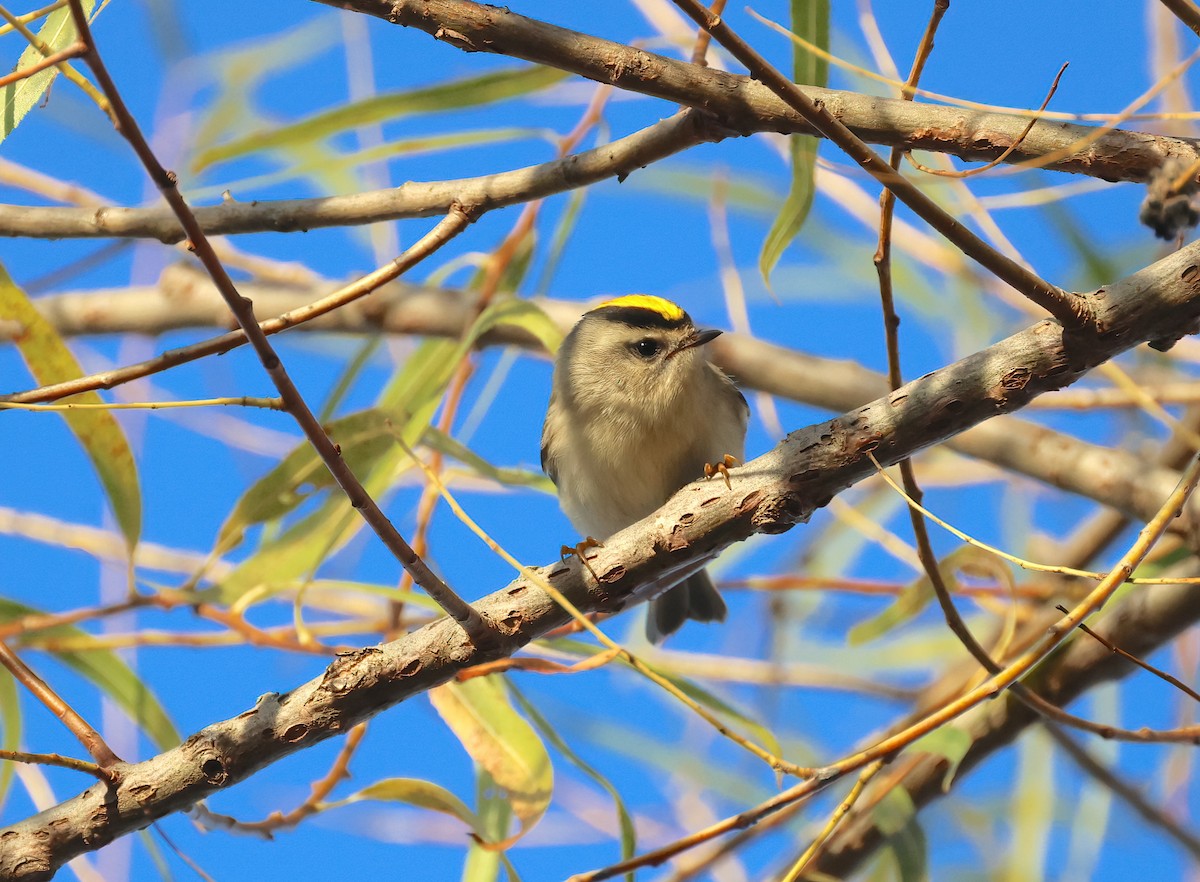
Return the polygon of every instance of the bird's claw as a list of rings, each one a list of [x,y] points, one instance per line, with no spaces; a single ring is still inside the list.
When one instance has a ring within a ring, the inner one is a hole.
[[[723,477],[728,489],[732,489],[729,474],[729,468],[736,466],[738,462],[737,458],[729,454],[725,454],[721,462],[714,464],[706,463],[704,469],[705,480],[709,480],[717,474],[719,474]]]
[[[598,577],[588,561],[585,552],[590,549],[603,547],[603,543],[593,537],[589,536],[575,546],[562,545],[560,551],[560,559],[565,564],[568,557],[575,555],[588,570],[596,581],[599,581]]]

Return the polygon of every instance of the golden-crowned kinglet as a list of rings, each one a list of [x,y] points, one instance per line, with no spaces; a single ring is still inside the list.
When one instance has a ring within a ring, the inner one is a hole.
[[[698,329],[684,310],[671,301],[649,295],[631,295],[609,300],[586,313],[566,337],[558,353],[541,445],[542,467],[558,487],[560,506],[576,528],[588,537],[606,537],[652,513],[682,486],[712,471],[709,464],[742,457],[749,410],[744,397],[728,377],[707,361],[701,348],[721,331]],[[651,601],[646,632],[652,643],[677,630],[686,620],[723,621],[727,607],[703,569]]]

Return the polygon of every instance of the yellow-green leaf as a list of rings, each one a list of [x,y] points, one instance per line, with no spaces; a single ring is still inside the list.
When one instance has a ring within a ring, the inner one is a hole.
[[[0,88],[0,142],[6,138],[37,103],[58,73],[57,67],[51,67],[16,82]],[[49,14],[37,32],[38,38],[54,52],[62,51],[75,40],[76,32],[70,9],[64,6]],[[29,67],[43,58],[43,53],[31,45],[26,44],[13,70]],[[90,16],[94,5],[94,0],[84,0],[83,7],[85,14]]]
[[[462,683],[452,682],[430,691],[430,701],[475,762],[490,775],[496,786],[503,791],[520,825],[518,836],[528,832],[541,819],[549,804],[553,787],[553,772],[549,755],[533,727],[513,709],[499,674],[471,679]]]
[[[789,139],[791,174],[788,194],[765,239],[759,260],[760,273],[767,283],[783,252],[800,231],[811,208],[815,185],[816,160],[819,139],[810,136],[792,135]],[[827,49],[829,40],[829,0],[791,0],[791,30],[822,49]],[[825,86],[827,78],[827,62],[794,43],[793,52],[793,80],[802,85]]]
[[[294,509],[315,493],[335,485],[332,475],[311,444],[304,442],[299,445],[275,467],[251,486],[241,498],[222,526],[217,541],[218,548],[225,550],[240,544],[245,529],[249,526],[282,517]],[[327,423],[325,427],[330,437],[339,445],[343,457],[356,474],[364,474],[394,443],[388,413],[372,408]]]
[[[290,148],[303,143],[324,139],[344,131],[367,125],[414,115],[476,107],[539,91],[564,79],[569,74],[546,67],[525,65],[478,76],[455,80],[423,88],[377,96],[345,105],[272,130],[256,132],[204,151],[195,160],[194,167],[198,170],[215,163],[262,150]]]
[[[929,879],[926,837],[917,819],[915,806],[909,793],[901,787],[895,786],[888,790],[872,810],[872,817],[876,825],[887,838],[888,849],[895,858],[901,882],[925,882]]]
[[[631,816],[618,789],[601,773],[585,761],[574,751],[528,699],[510,683],[509,689],[523,711],[533,723],[544,738],[548,741],[573,764],[609,793],[613,801],[617,815],[621,844],[621,858],[624,862],[637,852],[636,829]],[[633,882],[634,877],[632,871],[626,875],[627,882]]]
[[[22,720],[15,677],[7,676],[0,676],[0,731],[2,735],[0,742],[6,750],[17,751],[20,747]],[[15,762],[0,762],[0,808],[4,805],[15,769]]]
[[[960,764],[972,745],[971,735],[964,729],[949,723],[931,731],[912,744],[909,750],[926,752],[943,758],[947,761],[948,766],[943,776],[942,785],[943,792],[948,793],[954,777]]]
[[[360,415],[361,424],[350,424],[362,430],[360,449],[356,452],[355,474],[374,499],[385,493],[408,458],[406,452],[393,441],[397,433],[409,447],[414,446],[429,424],[443,390],[460,358],[469,350],[469,344],[448,340],[426,340],[413,354],[384,390],[372,415]],[[281,536],[266,543],[220,583],[220,596],[229,603],[257,585],[311,575],[319,564],[362,529],[362,520],[340,491],[325,501],[316,511],[288,528]],[[288,486],[299,493],[301,485],[293,483],[300,475],[324,488],[333,485],[324,464],[300,447],[249,492],[257,495],[256,501],[238,505],[237,516],[222,526],[223,553],[251,521],[245,519],[257,512],[291,510]],[[388,433],[387,444],[377,444],[369,430],[380,414],[395,421],[392,427],[382,424]]]
[[[155,744],[162,749],[174,746],[182,739],[154,694],[116,653],[103,649],[53,652],[55,657],[93,683],[113,700],[134,721],[139,724]],[[0,622],[6,622],[29,615],[45,615],[44,611],[7,599],[0,598]],[[61,625],[39,631],[44,636],[76,640],[89,636],[85,631],[73,626]]]
[[[487,770],[476,764],[476,792],[477,812],[481,829],[481,840],[472,842],[467,853],[461,878],[463,882],[496,882],[502,863],[507,865],[504,852],[487,844],[504,841],[514,812],[504,792],[496,783]],[[510,869],[509,882],[516,882]]]
[[[431,425],[423,435],[423,440],[429,447],[455,459],[467,466],[478,475],[494,480],[504,485],[529,487],[550,494],[555,493],[553,483],[543,474],[525,469],[493,466],[460,442]]]
[[[493,327],[500,325],[509,325],[522,329],[537,339],[549,354],[554,354],[563,340],[563,334],[560,328],[539,305],[531,301],[513,297],[496,302],[483,313],[471,333],[471,341],[477,339]]]
[[[365,800],[400,802],[450,815],[461,820],[472,830],[477,830],[479,825],[475,814],[462,800],[441,786],[425,780],[410,778],[392,778],[379,781],[341,801],[338,805]]]
[[[133,454],[123,430],[113,414],[106,410],[62,410],[63,418],[90,458],[107,495],[118,524],[130,548],[137,544],[140,533],[142,512],[139,484]],[[40,314],[25,294],[0,265],[0,319],[10,322],[20,329],[14,339],[25,362],[37,383],[44,385],[80,377],[83,373],[73,355],[53,326]],[[71,402],[93,404],[103,402],[94,392],[72,397]]]

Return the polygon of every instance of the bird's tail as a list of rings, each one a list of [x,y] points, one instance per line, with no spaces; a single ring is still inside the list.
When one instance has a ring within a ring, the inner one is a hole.
[[[728,609],[706,571],[701,570],[650,602],[646,625],[646,637],[653,643],[659,643],[667,636],[676,631],[689,619],[704,622],[724,621]]]

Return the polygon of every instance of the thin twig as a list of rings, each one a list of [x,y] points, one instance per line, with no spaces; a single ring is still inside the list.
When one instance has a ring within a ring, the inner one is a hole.
[[[584,185],[613,176],[620,176],[712,137],[701,115],[690,109],[607,145],[519,171],[524,183],[512,203]],[[264,334],[271,335],[318,318],[371,293],[396,278],[458,234],[485,211],[506,206],[511,202],[479,199],[468,214],[459,203],[453,201],[447,214],[433,229],[392,262],[314,302],[260,323]],[[23,402],[52,401],[70,394],[111,388],[209,355],[222,354],[249,342],[245,331],[238,329],[191,345],[169,350],[147,360],[107,371],[6,396],[0,396],[0,400]],[[486,179],[489,191],[497,189],[499,177],[494,175],[465,182],[481,190]],[[545,181],[545,185],[538,188],[537,181]]]
[[[981,174],[1003,163],[1022,143],[1032,130],[1041,117],[1033,116],[1017,138],[999,155],[984,165],[975,168],[958,170],[935,169],[917,162],[910,151],[905,151],[905,156],[914,167],[921,171],[934,176],[963,179]],[[1038,110],[1038,114],[1045,110],[1057,90],[1060,81],[1067,68],[1069,63],[1064,63],[1056,75],[1048,92]]]
[[[838,806],[823,829],[799,857],[785,876],[783,882],[798,882],[810,862],[848,814],[858,800],[866,786],[883,767],[884,761],[878,760],[862,770],[848,793]]]
[[[707,67],[707,53],[711,40],[711,34],[701,28],[697,34],[691,57],[691,63],[703,67]],[[709,7],[713,14],[719,16],[723,13],[727,0],[713,0]]]
[[[39,9],[33,11],[16,17],[19,22],[26,24],[48,15],[55,10],[66,6],[68,0],[55,0],[57,1]],[[10,24],[6,24],[0,27],[0,36],[3,36],[16,30],[14,26]]]
[[[60,51],[46,57],[31,65],[14,71],[0,78],[0,88],[16,83],[48,68],[56,66],[73,58],[79,57],[86,51],[86,47],[81,43],[77,42]]]
[[[268,838],[276,831],[295,827],[308,817],[321,811],[325,801],[339,783],[350,777],[349,764],[367,731],[368,724],[364,722],[357,725],[348,732],[342,747],[326,775],[311,785],[310,794],[305,800],[286,814],[276,811],[260,821],[240,821],[227,816],[220,816],[223,827],[235,829],[239,832],[258,834]]]
[[[506,273],[534,228],[545,199],[535,199],[526,204],[509,232],[486,261],[478,296],[472,306],[472,314],[465,326],[461,339],[465,339],[475,321],[492,302]],[[558,139],[556,158],[561,159],[567,156],[600,121],[612,89],[602,85],[595,90],[582,116],[570,132]],[[442,406],[438,429],[445,433],[450,433],[468,383],[474,372],[474,365],[468,354],[457,367]],[[413,545],[417,553],[423,556],[439,494],[437,488],[430,483],[426,483],[418,503]],[[428,466],[434,474],[441,474],[444,457],[440,450],[433,450]],[[394,638],[403,605],[394,601],[391,606],[393,624],[389,634]],[[409,587],[403,580],[400,585],[401,591]]]
[[[1124,658],[1174,686],[1195,700],[1200,702],[1200,693],[1170,674],[1148,663],[1115,645],[1086,625],[1081,623],[1079,629],[1095,639],[1111,652]],[[1059,604],[1056,609],[1065,612],[1067,611]]]
[[[162,167],[123,101],[100,56],[93,38],[80,0],[71,0],[70,5],[80,39],[89,48],[84,57],[108,100],[118,121],[118,129],[130,143],[145,169],[172,209],[191,242],[192,249],[212,278],[276,387],[288,410],[354,507],[418,584],[465,630],[474,644],[480,648],[496,646],[498,633],[474,608],[460,597],[417,556],[342,458],[340,450],[311,411],[255,317],[252,302],[240,294],[178,189],[175,175]]]
[[[94,776],[103,781],[110,780],[108,773],[98,764],[54,753],[50,754],[0,749],[0,760],[23,763],[54,766],[81,772]]]
[[[0,663],[48,709],[54,714],[81,743],[96,762],[106,781],[115,781],[117,777],[107,770],[122,762],[97,731],[76,711],[67,703],[38,675],[21,660],[4,641],[0,639]]]
[[[891,273],[891,235],[896,193],[886,185],[880,196],[881,213],[879,237],[874,262],[878,276],[888,364],[888,379],[892,391],[898,390],[903,384],[900,360],[899,330],[900,320],[896,312]],[[924,518],[916,506],[910,505],[908,509],[920,562],[941,607],[948,626],[959,640],[991,675],[1000,670],[971,633],[955,607],[932,546]],[[910,100],[933,47],[937,29],[949,6],[949,0],[935,0],[931,16],[919,45],[903,95],[906,100]],[[905,459],[898,463],[907,498],[920,504],[923,493],[917,482],[911,459]],[[890,153],[889,166],[893,171],[898,171],[903,151],[895,146]]]
[[[743,40],[726,24],[696,0],[673,0],[676,4],[746,66],[753,78],[760,81],[804,118],[811,125],[843,150],[909,207],[969,257],[1052,315],[1067,328],[1085,325],[1091,320],[1092,309],[1088,300],[1080,295],[1065,292],[994,249],[939,206],[913,183],[897,173],[865,143],[822,105],[815,102]]]

